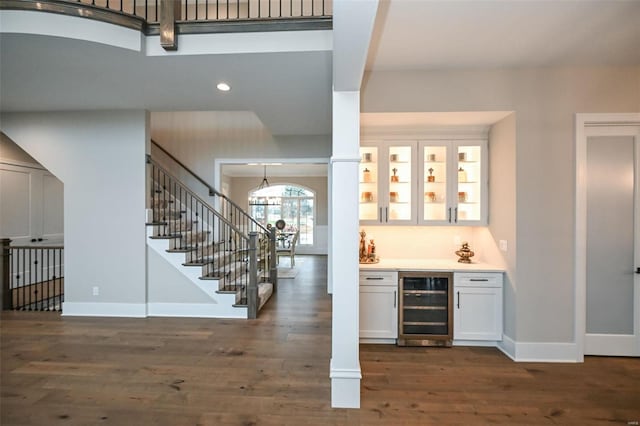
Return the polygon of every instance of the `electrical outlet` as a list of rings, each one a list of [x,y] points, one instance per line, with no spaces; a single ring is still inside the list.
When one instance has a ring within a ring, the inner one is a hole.
[[[99,296],[99,288],[98,286],[94,286],[93,289],[93,296]]]
[[[501,251],[506,252],[508,251],[508,245],[507,240],[499,240],[499,247]]]

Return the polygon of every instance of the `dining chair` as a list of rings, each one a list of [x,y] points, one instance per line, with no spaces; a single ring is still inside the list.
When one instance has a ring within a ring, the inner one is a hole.
[[[290,243],[285,247],[280,247],[276,249],[277,263],[279,263],[280,256],[290,256],[291,269],[295,266],[295,250],[299,237],[300,231],[298,230],[294,235]]]

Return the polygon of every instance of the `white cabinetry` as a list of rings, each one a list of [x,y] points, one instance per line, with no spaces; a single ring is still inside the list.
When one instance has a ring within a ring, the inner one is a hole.
[[[414,140],[394,141],[390,140],[366,141],[361,144],[360,185],[360,200],[359,216],[361,225],[486,225],[488,217],[487,208],[488,202],[487,139],[432,140]]]
[[[367,271],[361,270],[359,279],[360,283],[360,311],[359,315],[360,329],[360,341],[366,343],[394,343],[398,335],[398,274],[394,271]]]
[[[488,180],[487,165],[487,140],[429,140],[419,142],[419,162],[418,167],[421,178],[418,182],[418,193],[422,202],[418,203],[418,223],[425,225],[487,225]]]
[[[502,340],[503,324],[503,273],[454,273],[454,308],[453,331],[454,341],[490,341],[494,342]]]
[[[360,222],[364,225],[374,225],[387,224],[391,225],[408,224],[416,224],[417,220],[415,180],[416,175],[415,160],[417,146],[415,142],[400,141],[402,142],[387,141],[383,142],[364,142],[360,149],[361,156],[360,173]]]

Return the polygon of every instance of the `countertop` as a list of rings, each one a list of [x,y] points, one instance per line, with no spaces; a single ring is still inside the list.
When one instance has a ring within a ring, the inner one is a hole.
[[[380,259],[379,263],[371,264],[359,264],[360,270],[391,270],[414,271],[428,271],[451,272],[504,272],[504,269],[490,264],[478,262],[474,262],[470,264],[460,263],[453,259]]]

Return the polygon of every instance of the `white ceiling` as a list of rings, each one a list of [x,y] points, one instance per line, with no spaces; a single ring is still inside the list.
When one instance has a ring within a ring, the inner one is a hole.
[[[139,52],[83,41],[57,37],[21,34],[2,34],[0,41],[0,105],[3,111],[26,111],[105,109],[146,109],[152,111],[253,111],[274,135],[306,135],[329,134],[331,130],[331,51],[291,52],[158,56],[146,56]],[[222,93],[214,88],[219,79],[229,81],[233,87],[230,92]]]
[[[476,69],[561,66],[640,65],[640,0],[386,0],[380,0],[376,24],[367,62],[367,69],[376,71]]]

